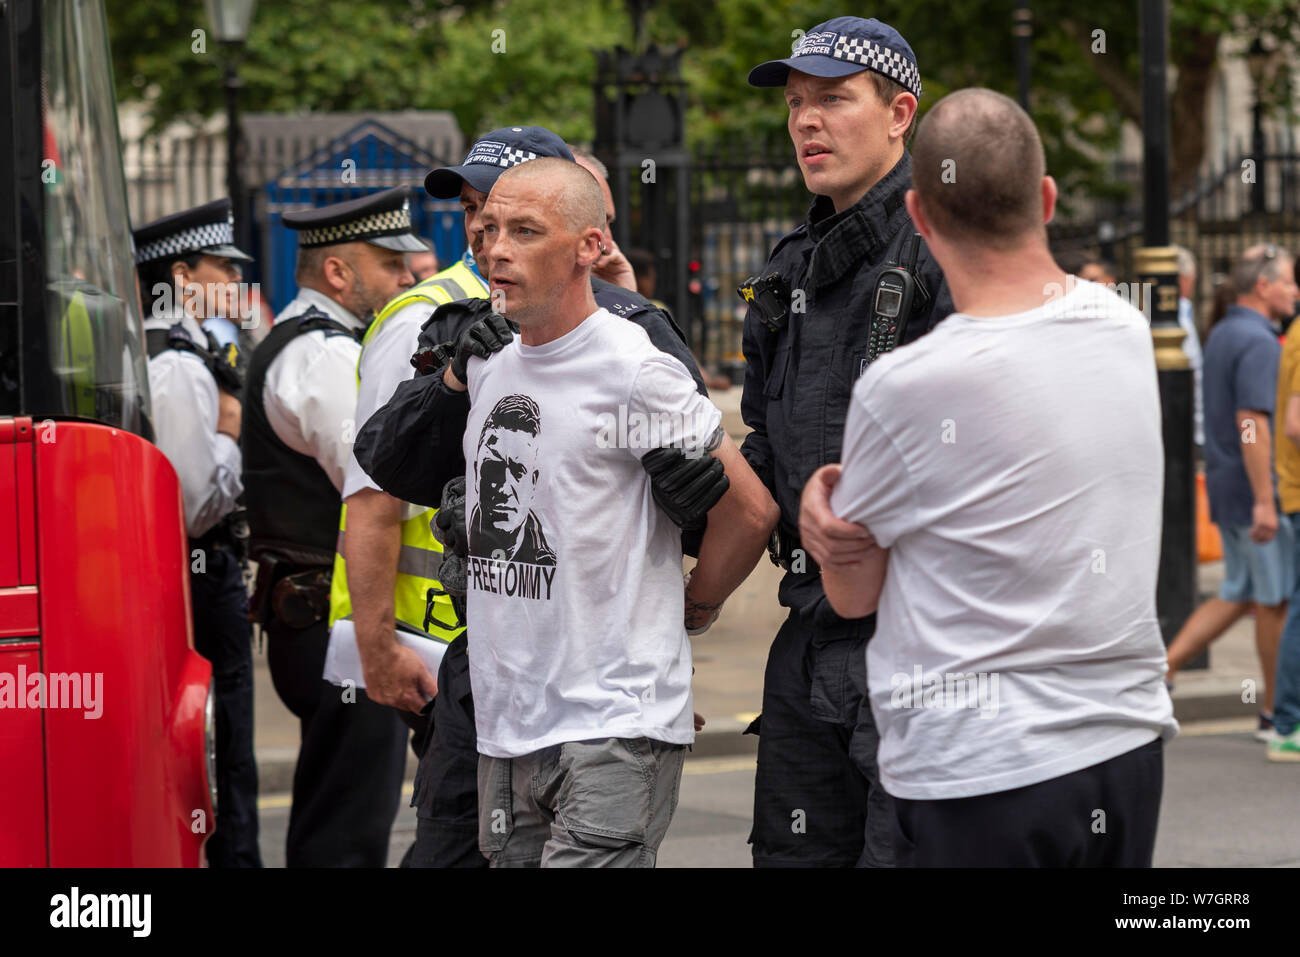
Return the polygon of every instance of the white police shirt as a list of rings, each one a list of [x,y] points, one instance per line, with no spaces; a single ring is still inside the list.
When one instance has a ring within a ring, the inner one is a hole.
[[[990,318],[952,314],[926,336],[875,361],[854,387],[846,423],[841,480],[830,498],[835,515],[865,525],[890,553],[873,637],[866,651],[870,701],[880,735],[878,762],[885,791],[906,800],[962,798],[1027,786],[1093,766],[1178,731],[1163,680],[1167,664],[1155,607],[1163,486],[1161,416],[1149,324],[1141,313],[1098,284],[1078,280],[1077,287],[1031,312]]]
[[[383,405],[389,400],[399,384],[414,376],[415,370],[409,361],[418,347],[418,337],[422,327],[434,308],[432,304],[422,299],[405,306],[387,318],[362,349],[359,365],[360,380],[355,413],[357,431]],[[363,489],[380,490],[359,464],[354,455],[349,454],[342,490],[343,499]]]
[[[216,382],[203,359],[194,353],[170,348],[149,360],[148,370],[156,444],[172,464],[180,480],[187,533],[192,539],[202,536],[234,508],[236,498],[242,493],[242,461],[239,446],[231,437],[217,432],[219,406]],[[206,350],[206,338],[194,318],[176,314],[146,319],[145,329],[168,329],[179,321],[189,339]]]
[[[527,346],[518,337],[487,360],[472,357],[467,368],[471,405],[464,438],[469,549],[467,606],[474,639],[467,645],[480,753],[512,758],[559,743],[605,737],[648,738],[681,745],[693,741],[690,644],[684,628],[681,533],[655,502],[641,458],[649,449],[679,443],[690,449],[705,445],[722,418],[677,359],[658,350],[643,329],[600,308],[569,333],[543,345]]]
[[[336,489],[342,490],[356,432],[357,365],[361,350],[360,342],[351,337],[316,330],[295,337],[275,358],[266,371],[262,403],[273,432],[287,447],[316,459]],[[275,323],[296,318],[314,307],[349,329],[363,330],[363,321],[322,293],[303,287],[292,302],[276,316]]]

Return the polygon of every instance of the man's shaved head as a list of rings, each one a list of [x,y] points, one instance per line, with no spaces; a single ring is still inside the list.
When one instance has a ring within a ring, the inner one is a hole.
[[[589,227],[604,231],[606,223],[606,212],[604,196],[600,186],[590,172],[574,162],[558,157],[542,157],[509,168],[498,178],[497,183],[530,180],[541,180],[548,186],[554,208],[560,212],[568,230],[577,233]]]
[[[1042,143],[1030,116],[1010,98],[989,89],[973,88],[957,91],[941,99],[922,120],[913,145],[912,179],[923,213],[938,234],[1003,250],[1017,245],[1033,233],[1045,235],[1043,188],[1045,161]]]

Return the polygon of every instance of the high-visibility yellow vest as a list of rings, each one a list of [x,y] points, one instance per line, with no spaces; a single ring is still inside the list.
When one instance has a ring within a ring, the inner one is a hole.
[[[457,618],[448,595],[434,597],[433,618],[425,628],[429,589],[442,590],[436,575],[442,559],[442,546],[433,536],[430,526],[437,509],[404,503],[394,602],[395,616],[398,624],[448,642],[464,632],[464,625],[456,625]],[[371,324],[363,339],[363,351],[389,317],[411,304],[424,301],[435,307],[455,300],[488,297],[485,285],[464,262],[459,262],[403,292],[388,303]],[[329,623],[352,616],[352,603],[348,589],[343,546],[346,530],[346,508],[345,504],[341,511],[331,586]],[[360,358],[357,375],[360,382]]]

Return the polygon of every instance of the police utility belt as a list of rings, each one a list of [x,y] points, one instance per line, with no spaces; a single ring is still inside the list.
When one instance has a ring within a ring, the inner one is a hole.
[[[820,574],[820,568],[818,564],[802,545],[797,531],[783,521],[779,521],[768,542],[768,555],[773,564],[788,572],[799,574]]]
[[[262,552],[259,557],[254,592],[249,604],[249,619],[264,626],[273,618],[294,629],[303,630],[329,617],[332,564],[308,564],[271,552]]]

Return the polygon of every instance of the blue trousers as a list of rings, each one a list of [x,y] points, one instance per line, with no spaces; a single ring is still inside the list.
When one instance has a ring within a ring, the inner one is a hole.
[[[1276,668],[1276,687],[1273,691],[1274,703],[1274,728],[1280,734],[1290,734],[1300,726],[1300,565],[1296,565],[1296,574],[1292,586],[1289,608],[1280,643]],[[1293,531],[1300,535],[1300,513],[1287,513],[1284,520],[1289,522]],[[1295,543],[1297,561],[1300,560],[1300,540]]]

